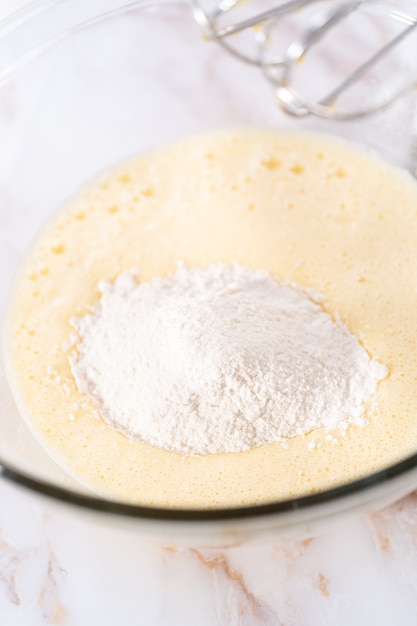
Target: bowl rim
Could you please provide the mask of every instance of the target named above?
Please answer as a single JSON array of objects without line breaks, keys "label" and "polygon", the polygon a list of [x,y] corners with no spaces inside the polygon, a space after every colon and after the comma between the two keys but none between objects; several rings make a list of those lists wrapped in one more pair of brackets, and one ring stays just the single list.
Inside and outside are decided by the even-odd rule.
[{"label": "bowl rim", "polygon": [[121,502],[94,495],[78,493],[69,489],[31,476],[17,469],[0,458],[0,479],[4,479],[12,484],[59,502],[98,513],[107,513],[114,517],[179,523],[188,522],[198,523],[234,521],[236,522],[251,519],[293,515],[314,511],[342,500],[347,503],[365,493],[371,495],[378,487],[404,477],[415,474],[415,483],[417,487],[417,454],[413,454],[402,461],[353,481],[318,492],[283,500],[253,505],[233,507],[197,508],[175,508],[147,506]]}]

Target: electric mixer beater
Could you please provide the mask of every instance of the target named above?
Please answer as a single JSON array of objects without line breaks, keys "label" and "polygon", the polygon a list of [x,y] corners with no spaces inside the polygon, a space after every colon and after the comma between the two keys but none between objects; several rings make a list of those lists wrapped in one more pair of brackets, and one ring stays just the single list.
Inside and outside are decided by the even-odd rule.
[{"label": "electric mixer beater", "polygon": [[[417,2],[391,2],[376,0],[288,0],[262,10],[266,3],[257,1],[252,3],[239,0],[222,0],[213,8],[208,9],[202,0],[191,0],[194,16],[205,38],[216,42],[239,59],[260,67],[273,86],[280,106],[289,114],[300,117],[312,114],[325,118],[340,120],[353,120],[382,110],[403,94],[417,85]],[[324,92],[313,96],[304,95],[302,78],[301,87],[297,86],[298,74],[312,54],[323,54],[323,46],[328,45],[325,54],[337,56],[337,46],[343,41],[347,27],[352,32],[348,48],[339,53],[345,67],[344,75],[333,85],[323,86]],[[367,20],[372,27],[377,26],[378,32],[374,42],[366,38],[364,50],[358,51],[358,40],[356,34],[360,31],[361,21]],[[370,96],[365,102],[362,94],[359,105],[355,93],[355,87],[366,82]],[[385,65],[384,77],[388,74],[393,78],[389,83],[378,80],[378,72]],[[252,39],[253,54],[247,52],[248,33]],[[236,40],[246,37],[243,47]],[[275,52],[277,44],[281,47]]]}]

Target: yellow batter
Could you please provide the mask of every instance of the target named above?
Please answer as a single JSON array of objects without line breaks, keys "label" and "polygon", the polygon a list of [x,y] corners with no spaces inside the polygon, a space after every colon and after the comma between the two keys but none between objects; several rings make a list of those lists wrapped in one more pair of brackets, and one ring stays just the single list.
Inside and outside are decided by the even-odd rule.
[{"label": "yellow batter", "polygon": [[[147,154],[107,173],[86,188],[53,218],[29,253],[17,281],[10,309],[6,353],[9,375],[19,407],[50,455],[79,481],[112,498],[151,505],[198,507],[231,506],[265,502],[318,491],[353,479],[393,463],[417,450],[417,335],[415,315],[417,308],[417,265],[415,261],[417,234],[417,185],[408,175],[351,146],[321,136],[264,131],[218,132],[192,138]],[[70,317],[85,315],[98,298],[97,282],[114,279],[124,270],[138,266],[142,281],[173,272],[179,259],[192,266],[237,262],[251,269],[265,269],[280,279],[293,281],[326,295],[324,309],[343,320],[371,354],[388,367],[390,375],[378,385],[377,404],[367,427],[351,427],[345,435],[320,431],[288,440],[286,448],[280,442],[245,452],[194,457],[178,455],[129,440],[102,421],[90,401],[77,391],[67,360],[72,351]]]}]

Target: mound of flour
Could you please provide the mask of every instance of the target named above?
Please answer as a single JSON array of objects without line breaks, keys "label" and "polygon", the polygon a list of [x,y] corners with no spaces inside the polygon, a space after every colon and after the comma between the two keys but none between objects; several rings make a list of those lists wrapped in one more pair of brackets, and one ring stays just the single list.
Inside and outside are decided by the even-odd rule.
[{"label": "mound of flour", "polygon": [[386,367],[371,357],[345,326],[334,320],[301,288],[281,284],[264,271],[250,271],[238,265],[216,265],[205,269],[181,267],[170,277],[139,283],[133,270],[125,272],[114,283],[100,282],[101,297],[92,314],[70,320],[79,335],[76,352],[70,359],[71,369],[79,390],[92,398],[106,422],[133,438],[164,449],[185,454],[236,452],[303,434],[323,426],[331,428],[363,422],[364,404],[375,391],[379,380],[387,375]]}]

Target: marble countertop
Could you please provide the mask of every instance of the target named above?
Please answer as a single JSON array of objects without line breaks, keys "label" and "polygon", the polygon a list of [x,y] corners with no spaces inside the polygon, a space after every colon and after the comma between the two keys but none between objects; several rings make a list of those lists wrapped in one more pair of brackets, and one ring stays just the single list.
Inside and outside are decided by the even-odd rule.
[{"label": "marble countertop", "polygon": [[[417,497],[415,493],[380,511],[347,516],[317,535],[294,539],[271,538],[266,542],[252,541],[225,548],[180,546],[174,543],[147,539],[140,533],[106,524],[81,514],[75,509],[62,509],[6,482],[0,482],[0,626],[134,626],[300,626],[415,626],[417,622]],[[26,3],[19,0],[1,0],[0,17]]]},{"label": "marble countertop", "polygon": [[143,624],[151,626],[273,626],[415,626],[417,619],[417,500],[415,493],[378,513],[356,515],[339,522],[322,534],[299,540],[270,540],[267,544],[255,542],[225,549],[184,547],[145,540],[140,534],[120,532],[69,512],[58,512],[25,493],[5,484],[0,484],[0,624],[7,626],[105,626]]}]

